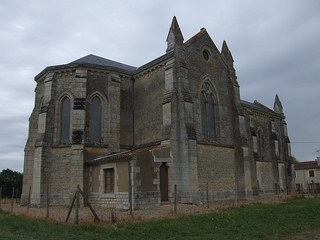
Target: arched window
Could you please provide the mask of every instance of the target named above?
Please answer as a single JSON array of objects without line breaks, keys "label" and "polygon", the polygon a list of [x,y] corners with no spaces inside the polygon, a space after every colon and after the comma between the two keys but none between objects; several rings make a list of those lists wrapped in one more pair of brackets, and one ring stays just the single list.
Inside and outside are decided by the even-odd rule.
[{"label": "arched window", "polygon": [[91,100],[90,109],[90,134],[89,132],[90,142],[93,143],[100,143],[101,139],[101,102],[99,98],[100,97],[95,97]]},{"label": "arched window", "polygon": [[202,131],[202,135],[203,139],[214,141],[216,141],[217,138],[216,133],[215,106],[215,102],[213,92],[213,90],[211,86],[208,82],[205,82],[202,87],[202,89],[200,99],[201,117]]},{"label": "arched window", "polygon": [[257,141],[258,139],[258,149],[259,157],[262,159],[264,159],[264,140],[263,133],[261,129],[259,129],[258,132]]},{"label": "arched window", "polygon": [[61,109],[61,114],[60,133],[60,143],[64,143],[63,144],[69,143],[70,139],[70,99],[67,97],[65,97],[62,102]]}]

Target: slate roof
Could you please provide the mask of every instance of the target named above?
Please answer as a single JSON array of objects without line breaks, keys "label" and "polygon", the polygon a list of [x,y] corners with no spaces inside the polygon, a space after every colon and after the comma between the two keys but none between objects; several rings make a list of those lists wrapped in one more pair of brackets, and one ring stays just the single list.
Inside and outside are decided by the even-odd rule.
[{"label": "slate roof", "polygon": [[319,168],[320,170],[320,166],[318,164],[317,160],[313,160],[315,161],[310,161],[302,162],[294,163],[294,168],[295,170],[306,169],[312,169]]},{"label": "slate roof", "polygon": [[138,68],[137,68],[136,72],[142,71],[143,70],[153,65],[155,65],[160,62],[164,60],[173,56],[175,52],[171,51],[147,63]]},{"label": "slate roof", "polygon": [[138,68],[128,65],[124,64],[114,61],[104,58],[91,54],[76,60],[66,65],[74,66],[72,65],[81,65],[103,67],[110,67],[108,68],[123,70],[127,72],[133,72]]},{"label": "slate roof", "polygon": [[119,71],[132,75],[162,61],[173,56],[173,52],[169,52],[145,64],[140,67],[139,68],[118,62],[98,56],[91,54],[88,55],[71,62],[67,64],[58,65],[50,66],[47,67],[36,76],[35,79],[36,79],[46,72],[52,70],[62,69],[70,67],[85,66],[101,68],[105,68]]},{"label": "slate roof", "polygon": [[252,103],[244,100],[240,100],[241,104],[242,105],[246,107],[252,108],[256,110],[264,112],[269,114],[273,114],[280,115],[277,113],[271,109],[265,106],[257,101],[255,101]]}]

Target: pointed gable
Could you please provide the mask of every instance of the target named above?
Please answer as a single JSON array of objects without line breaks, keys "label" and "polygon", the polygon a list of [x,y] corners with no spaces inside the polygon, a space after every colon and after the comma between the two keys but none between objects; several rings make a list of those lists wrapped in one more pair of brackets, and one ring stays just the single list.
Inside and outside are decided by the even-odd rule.
[{"label": "pointed gable", "polygon": [[277,94],[276,94],[275,98],[274,107],[274,111],[279,114],[283,114],[283,109],[282,104]]},{"label": "pointed gable", "polygon": [[222,56],[226,62],[230,67],[233,67],[233,63],[234,61],[231,53],[226,42],[227,41],[223,41],[222,49],[221,52]]},{"label": "pointed gable", "polygon": [[183,43],[184,39],[178,23],[176,18],[174,15],[172,22],[167,38],[167,48],[166,52],[169,52],[173,50],[176,46],[181,47]]}]

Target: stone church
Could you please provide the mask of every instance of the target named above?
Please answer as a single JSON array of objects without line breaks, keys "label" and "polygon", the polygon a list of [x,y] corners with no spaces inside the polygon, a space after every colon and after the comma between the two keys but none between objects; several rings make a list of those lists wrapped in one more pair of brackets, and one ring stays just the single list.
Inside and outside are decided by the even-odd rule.
[{"label": "stone church", "polygon": [[240,99],[239,85],[233,64],[234,60],[225,41],[220,52],[204,27],[190,39],[185,41],[175,16],[167,34],[167,46],[163,55],[138,68],[93,55],[86,56],[67,64],[47,67],[36,76],[35,105],[29,120],[29,134],[25,149],[25,153],[22,204],[45,205],[49,196],[50,205],[70,205],[78,184],[92,204],[114,208],[128,209],[128,206],[138,209],[151,208],[164,202],[173,202],[198,204],[207,201],[217,201],[229,199],[252,199],[259,194],[287,194],[293,190],[294,181],[289,139],[282,104],[276,94],[273,110],[256,101],[252,103]]}]

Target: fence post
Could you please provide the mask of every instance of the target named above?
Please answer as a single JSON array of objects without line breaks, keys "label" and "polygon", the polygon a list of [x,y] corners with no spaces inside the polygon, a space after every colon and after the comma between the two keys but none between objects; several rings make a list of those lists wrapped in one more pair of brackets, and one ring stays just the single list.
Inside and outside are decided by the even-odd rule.
[{"label": "fence post", "polygon": [[50,202],[49,195],[49,188],[47,185],[46,194],[47,198],[46,207],[47,212],[46,213],[46,219],[50,218],[49,217],[49,206]]},{"label": "fence post", "polygon": [[76,197],[76,201],[75,216],[75,224],[78,224],[79,220],[79,204],[80,206],[79,199],[79,183],[77,186]]},{"label": "fence post", "polygon": [[207,208],[209,208],[209,194],[208,185],[208,181],[206,184],[206,198],[207,204]]},{"label": "fence post", "polygon": [[3,210],[1,208],[2,194],[2,187],[0,185],[0,210]]},{"label": "fence post", "polygon": [[79,192],[82,196],[84,200],[84,204],[85,202],[90,209],[94,216],[95,220],[96,221],[100,222],[100,220],[97,215],[93,208],[92,207],[88,200],[85,196],[81,189],[79,187]]},{"label": "fence post", "polygon": [[76,191],[71,204],[68,212],[67,217],[65,221],[66,223],[68,220],[70,215],[75,201],[77,196],[77,191]]},{"label": "fence post", "polygon": [[13,212],[13,204],[14,194],[14,190],[15,190],[13,186],[12,192],[11,205],[11,212]]},{"label": "fence post", "polygon": [[177,212],[177,185],[175,183],[174,187],[175,189],[174,202],[174,212]]},{"label": "fence post", "polygon": [[17,187],[16,191],[16,195],[15,193],[16,198],[15,199],[15,203],[18,203],[18,192],[19,194],[18,190],[19,191]]},{"label": "fence post", "polygon": [[257,188],[258,202],[260,199],[260,192],[259,181],[257,181]]},{"label": "fence post", "polygon": [[29,208],[31,199],[31,186],[29,186],[28,198],[27,203],[27,212],[29,212]]}]

